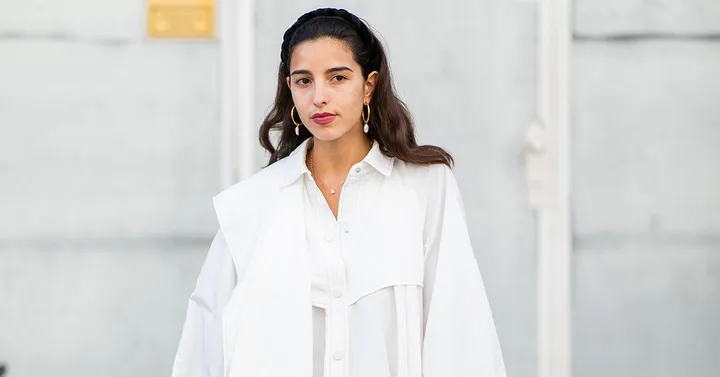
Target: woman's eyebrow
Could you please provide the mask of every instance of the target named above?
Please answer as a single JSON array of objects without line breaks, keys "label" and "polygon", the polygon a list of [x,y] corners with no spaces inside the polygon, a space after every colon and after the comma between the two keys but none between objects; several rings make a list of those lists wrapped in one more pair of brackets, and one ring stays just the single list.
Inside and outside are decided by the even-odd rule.
[{"label": "woman's eyebrow", "polygon": [[348,71],[353,72],[353,70],[348,67],[344,66],[339,66],[341,67],[336,67],[328,69],[325,73],[327,74],[344,71]]},{"label": "woman's eyebrow", "polygon": [[301,69],[300,70],[296,70],[291,73],[291,76],[301,74],[306,74],[311,75],[311,72],[309,70]]},{"label": "woman's eyebrow", "polygon": [[[336,73],[335,72],[347,71],[354,72],[351,68],[344,66],[338,66],[340,67],[335,67],[327,69],[324,74]],[[301,74],[306,74],[310,75],[312,74],[309,70],[303,69],[292,71],[291,76]]]}]

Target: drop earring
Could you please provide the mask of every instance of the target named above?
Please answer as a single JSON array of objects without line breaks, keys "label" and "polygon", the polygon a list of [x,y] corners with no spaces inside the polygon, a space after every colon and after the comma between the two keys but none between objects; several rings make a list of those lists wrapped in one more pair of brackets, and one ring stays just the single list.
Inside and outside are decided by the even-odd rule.
[{"label": "drop earring", "polygon": [[295,126],[295,132],[296,136],[299,136],[300,130],[299,131],[299,126],[302,125],[302,122],[296,122],[295,119],[294,114],[296,111],[296,109],[294,105],[291,110],[291,119],[293,123]]},{"label": "drop earring", "polygon": [[364,124],[363,130],[366,135],[369,131],[369,127],[368,123],[370,119],[370,108],[369,104],[366,104],[365,107],[367,107],[367,118],[365,115],[364,111],[362,112],[362,116]]}]

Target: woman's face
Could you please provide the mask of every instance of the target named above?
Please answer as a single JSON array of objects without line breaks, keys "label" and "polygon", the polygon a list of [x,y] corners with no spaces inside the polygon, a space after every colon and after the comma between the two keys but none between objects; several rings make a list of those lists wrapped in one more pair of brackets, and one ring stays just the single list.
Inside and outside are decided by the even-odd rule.
[{"label": "woman's face", "polygon": [[333,141],[349,134],[362,133],[362,113],[364,104],[369,104],[375,83],[377,72],[371,73],[366,81],[363,76],[359,64],[354,60],[352,52],[346,43],[333,38],[322,38],[303,42],[295,47],[291,57],[290,75],[287,80],[297,112],[294,116],[297,121],[297,115],[304,125],[318,140]]}]

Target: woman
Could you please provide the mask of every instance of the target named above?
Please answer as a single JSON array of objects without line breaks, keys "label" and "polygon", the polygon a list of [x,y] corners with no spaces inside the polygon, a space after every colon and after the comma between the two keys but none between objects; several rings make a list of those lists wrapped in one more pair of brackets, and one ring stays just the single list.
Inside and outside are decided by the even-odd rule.
[{"label": "woman", "polygon": [[214,202],[220,226],[192,294],[172,376],[292,377],[497,377],[506,374],[488,302],[467,232],[460,194],[451,170],[452,157],[439,147],[417,145],[410,113],[394,92],[384,48],[365,23],[344,9],[319,9],[303,15],[284,34],[275,103],[260,128],[260,144],[271,154],[268,167],[217,196]]}]

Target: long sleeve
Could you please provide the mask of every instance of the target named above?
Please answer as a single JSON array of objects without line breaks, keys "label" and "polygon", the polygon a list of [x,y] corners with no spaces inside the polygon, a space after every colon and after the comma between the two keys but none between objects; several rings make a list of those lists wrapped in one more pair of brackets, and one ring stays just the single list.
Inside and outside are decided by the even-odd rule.
[{"label": "long sleeve", "polygon": [[451,169],[444,167],[431,167],[424,236],[425,246],[424,328],[423,355],[423,377],[506,377],[505,367],[491,311],[477,262],[474,256],[467,228],[461,195]]},{"label": "long sleeve", "polygon": [[199,275],[194,292],[190,296],[186,317],[179,345],[173,366],[172,377],[222,377],[223,371],[222,312],[230,297],[232,291],[236,284],[236,271],[226,243],[222,233],[218,232],[213,241]]}]

